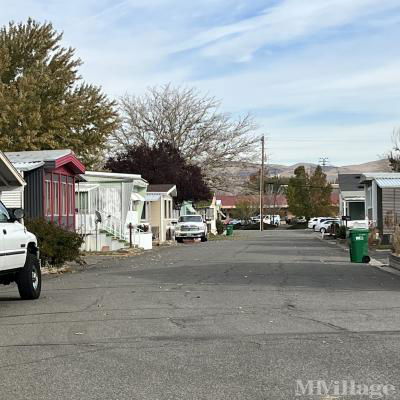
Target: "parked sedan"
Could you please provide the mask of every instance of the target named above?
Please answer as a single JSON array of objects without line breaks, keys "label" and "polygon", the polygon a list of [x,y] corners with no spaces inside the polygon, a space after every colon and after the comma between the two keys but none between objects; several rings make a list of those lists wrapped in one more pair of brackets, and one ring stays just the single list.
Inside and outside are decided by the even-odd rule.
[{"label": "parked sedan", "polygon": [[308,228],[310,229],[314,229],[315,225],[319,222],[320,222],[320,220],[325,218],[327,217],[314,217],[316,218],[311,218],[308,223]]},{"label": "parked sedan", "polygon": [[331,218],[333,219],[327,219],[323,221],[318,223],[315,227],[314,230],[322,233],[326,233],[331,225],[331,224],[336,222],[337,223],[340,221],[337,219]]}]

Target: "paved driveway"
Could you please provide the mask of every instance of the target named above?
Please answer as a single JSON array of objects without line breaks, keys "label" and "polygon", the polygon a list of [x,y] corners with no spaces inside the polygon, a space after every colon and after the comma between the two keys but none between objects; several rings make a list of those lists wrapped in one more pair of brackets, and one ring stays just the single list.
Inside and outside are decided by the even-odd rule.
[{"label": "paved driveway", "polygon": [[[45,280],[43,297],[37,302],[19,302],[15,288],[0,289],[0,399],[120,399],[264,399],[268,400],[303,398],[295,397],[296,381],[324,380],[329,381],[353,380],[367,384],[393,384],[398,392],[390,398],[400,399],[400,277],[363,265],[349,264],[346,253],[330,244],[319,240],[310,232],[294,231],[248,232],[239,240],[191,244],[158,250],[139,257],[111,259],[83,272]],[[319,399],[325,396],[305,397]]]}]

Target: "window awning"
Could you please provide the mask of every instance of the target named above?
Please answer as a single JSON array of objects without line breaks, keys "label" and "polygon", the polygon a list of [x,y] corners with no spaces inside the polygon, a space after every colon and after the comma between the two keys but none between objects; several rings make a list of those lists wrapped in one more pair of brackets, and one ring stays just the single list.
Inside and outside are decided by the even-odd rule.
[{"label": "window awning", "polygon": [[154,201],[158,201],[161,197],[161,195],[159,194],[151,194],[147,193],[145,197],[145,201],[151,202]]},{"label": "window awning", "polygon": [[132,193],[131,196],[131,200],[134,201],[139,201],[144,202],[145,200],[145,198],[138,193]]}]

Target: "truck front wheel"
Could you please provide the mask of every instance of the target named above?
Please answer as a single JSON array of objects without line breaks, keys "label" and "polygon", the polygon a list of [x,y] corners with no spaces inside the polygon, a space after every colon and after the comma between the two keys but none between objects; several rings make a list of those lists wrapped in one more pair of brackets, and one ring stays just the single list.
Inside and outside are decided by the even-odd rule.
[{"label": "truck front wheel", "polygon": [[24,268],[19,271],[16,276],[16,281],[21,298],[25,300],[31,300],[39,298],[41,291],[41,275],[40,266],[38,258],[34,255],[28,253],[24,267]]},{"label": "truck front wheel", "polygon": [[208,240],[207,235],[205,235],[201,237],[201,242],[206,242]]}]

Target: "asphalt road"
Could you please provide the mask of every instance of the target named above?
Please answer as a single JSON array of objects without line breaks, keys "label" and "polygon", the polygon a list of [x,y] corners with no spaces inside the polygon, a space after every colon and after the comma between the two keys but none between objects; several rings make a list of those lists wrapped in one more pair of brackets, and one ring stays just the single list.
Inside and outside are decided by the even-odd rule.
[{"label": "asphalt road", "polygon": [[295,397],[296,380],[354,381],[367,384],[393,384],[397,393],[387,398],[400,399],[400,277],[366,265],[349,264],[347,253],[308,232],[294,231],[277,231],[263,233],[249,232],[241,240],[188,244],[157,250],[141,256],[107,260],[85,271],[45,280],[42,298],[36,302],[19,301],[15,287],[0,288],[0,399],[80,399],[128,400],[163,399],[319,399],[326,396]]}]

